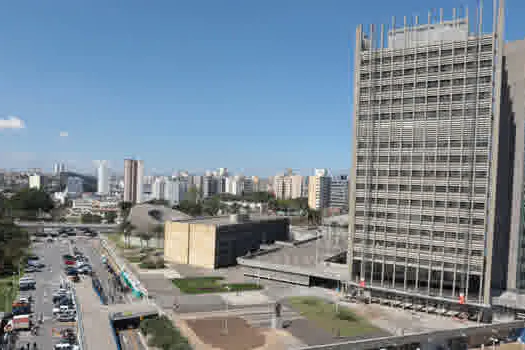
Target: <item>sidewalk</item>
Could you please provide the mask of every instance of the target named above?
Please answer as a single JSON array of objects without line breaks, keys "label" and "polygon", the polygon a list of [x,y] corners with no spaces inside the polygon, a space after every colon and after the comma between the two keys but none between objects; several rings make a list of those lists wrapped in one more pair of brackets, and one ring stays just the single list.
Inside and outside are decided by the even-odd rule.
[{"label": "sidewalk", "polygon": [[84,324],[84,333],[86,346],[84,350],[97,350],[101,349],[108,350],[117,349],[115,339],[110,325],[108,307],[101,304],[100,300],[93,289],[90,279],[84,279],[75,285],[77,297],[79,302],[82,315],[82,320]]}]

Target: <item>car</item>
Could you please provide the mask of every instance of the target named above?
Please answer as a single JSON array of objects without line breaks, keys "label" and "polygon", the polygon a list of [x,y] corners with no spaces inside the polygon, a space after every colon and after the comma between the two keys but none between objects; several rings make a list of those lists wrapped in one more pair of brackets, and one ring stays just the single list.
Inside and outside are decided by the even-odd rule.
[{"label": "car", "polygon": [[32,273],[37,271],[37,268],[33,266],[29,266],[31,265],[27,266],[24,269],[25,272],[28,273]]},{"label": "car", "polygon": [[92,268],[91,266],[86,264],[87,265],[83,265],[78,268],[78,272],[82,274],[88,274],[88,275],[92,273]]},{"label": "car", "polygon": [[76,316],[74,312],[68,312],[64,313],[59,313],[57,319],[60,322],[71,322],[76,320]]}]

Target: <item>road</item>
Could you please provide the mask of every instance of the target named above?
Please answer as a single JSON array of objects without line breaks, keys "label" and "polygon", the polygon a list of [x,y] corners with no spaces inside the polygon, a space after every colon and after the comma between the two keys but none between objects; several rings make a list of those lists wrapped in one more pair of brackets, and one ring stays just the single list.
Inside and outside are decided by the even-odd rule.
[{"label": "road", "polygon": [[40,272],[25,274],[34,276],[36,283],[36,290],[20,292],[21,296],[32,296],[34,300],[33,309],[34,314],[38,315],[42,314],[44,318],[44,322],[39,331],[38,336],[33,336],[28,332],[20,333],[17,347],[30,343],[36,342],[39,349],[45,350],[50,349],[59,341],[58,330],[66,328],[72,328],[76,330],[76,323],[59,323],[54,321],[52,311],[53,308],[52,297],[53,292],[59,288],[63,272],[61,259],[61,255],[69,253],[69,245],[57,241],[53,243],[37,243],[33,245],[33,253],[41,258],[39,260],[47,266]]},{"label": "road", "polygon": [[56,228],[76,228],[87,227],[92,229],[105,231],[108,230],[114,230],[118,229],[119,225],[117,224],[83,224],[73,223],[51,222],[41,222],[23,221],[19,221],[16,225],[23,227],[33,227]]}]

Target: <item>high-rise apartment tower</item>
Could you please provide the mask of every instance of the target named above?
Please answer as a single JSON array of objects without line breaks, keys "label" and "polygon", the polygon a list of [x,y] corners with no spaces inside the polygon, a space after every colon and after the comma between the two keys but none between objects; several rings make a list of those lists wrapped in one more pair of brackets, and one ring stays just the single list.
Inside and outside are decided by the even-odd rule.
[{"label": "high-rise apartment tower", "polygon": [[137,203],[142,203],[143,189],[144,165],[142,160],[126,159],[124,161],[124,201],[128,202]]}]

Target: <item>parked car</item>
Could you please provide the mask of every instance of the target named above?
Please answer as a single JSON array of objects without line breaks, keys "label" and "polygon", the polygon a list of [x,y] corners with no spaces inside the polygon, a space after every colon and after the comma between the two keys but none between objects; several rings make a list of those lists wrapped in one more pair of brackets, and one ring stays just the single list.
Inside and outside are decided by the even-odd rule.
[{"label": "parked car", "polygon": [[76,320],[76,318],[75,313],[59,313],[57,319],[60,322],[72,322]]}]

